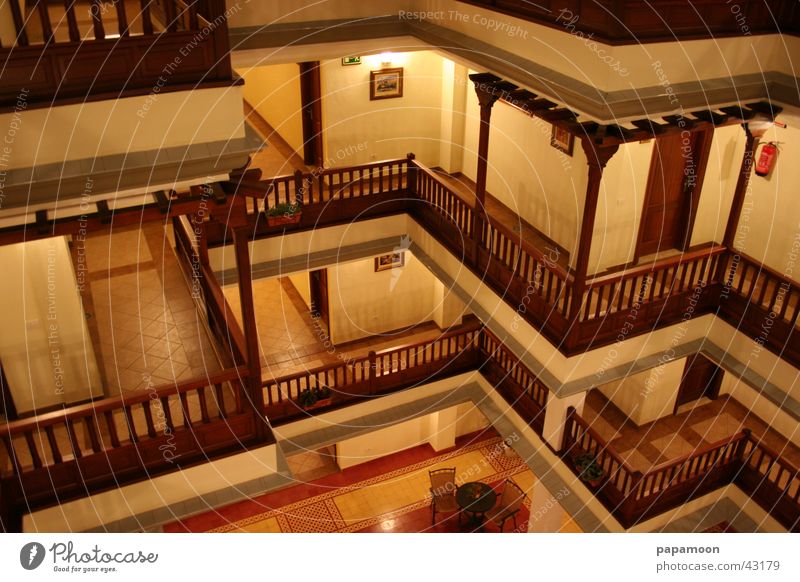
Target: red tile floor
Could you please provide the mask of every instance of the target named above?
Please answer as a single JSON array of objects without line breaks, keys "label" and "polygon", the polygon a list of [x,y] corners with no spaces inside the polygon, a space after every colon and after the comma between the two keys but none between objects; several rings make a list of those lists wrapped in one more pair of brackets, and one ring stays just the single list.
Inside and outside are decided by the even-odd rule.
[{"label": "red tile floor", "polygon": [[[505,454],[499,435],[492,429],[458,438],[455,449],[438,453],[426,444],[336,472],[308,483],[299,483],[277,491],[166,525],[164,532],[468,532],[469,526],[460,526],[457,515],[437,514],[437,525],[432,525],[428,493],[429,481],[428,471],[435,468],[456,466],[457,482],[480,480],[489,484],[499,493],[506,478],[511,478],[528,492],[536,479],[521,459],[513,453]],[[505,524],[505,531],[526,532],[529,510],[529,499],[518,516],[516,530],[510,521]],[[561,531],[580,531],[569,519]],[[495,523],[486,523],[485,532],[498,532]]]}]

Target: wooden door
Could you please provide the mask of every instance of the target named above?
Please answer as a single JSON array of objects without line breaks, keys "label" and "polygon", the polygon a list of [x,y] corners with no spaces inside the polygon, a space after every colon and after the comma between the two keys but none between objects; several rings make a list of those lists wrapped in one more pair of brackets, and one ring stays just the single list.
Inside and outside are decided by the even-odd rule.
[{"label": "wooden door", "polygon": [[321,91],[320,67],[318,61],[299,63],[300,71],[302,117],[304,148],[304,164],[323,167],[322,136]]},{"label": "wooden door", "polygon": [[321,325],[329,332],[329,309],[328,292],[327,269],[319,269],[321,270],[310,271],[309,274],[311,305],[311,313],[314,318],[318,318]]},{"label": "wooden door", "polygon": [[697,354],[688,358],[684,371],[675,406],[675,411],[682,405],[706,397],[714,400],[718,395],[724,371],[717,365],[700,354]]},{"label": "wooden door", "polygon": [[638,239],[636,258],[671,249],[688,250],[705,169],[709,155],[712,131],[678,134],[656,139],[653,150]]}]

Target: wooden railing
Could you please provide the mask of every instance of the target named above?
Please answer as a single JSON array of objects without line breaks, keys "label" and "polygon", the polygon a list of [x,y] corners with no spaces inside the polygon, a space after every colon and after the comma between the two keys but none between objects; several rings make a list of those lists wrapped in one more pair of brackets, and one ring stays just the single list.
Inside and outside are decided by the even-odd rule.
[{"label": "wooden railing", "polygon": [[24,15],[17,2],[10,2],[16,37],[0,39],[0,62],[6,63],[0,85],[0,107],[13,106],[20,98],[20,91],[24,89],[24,100],[28,105],[39,102],[51,103],[55,100],[104,98],[111,94],[121,96],[195,88],[215,83],[228,84],[232,82],[225,0],[158,0],[144,0],[140,3],[91,1],[83,2],[66,2],[61,7],[45,0],[39,0]]},{"label": "wooden railing", "polygon": [[[364,401],[375,397],[445,377],[477,369],[480,365],[479,337],[482,329],[480,324],[472,323],[445,333],[433,340],[406,345],[385,350],[296,373],[267,379],[264,383],[266,415],[274,425],[294,418],[332,408]],[[330,394],[325,400],[304,408],[301,402],[301,393],[307,390],[317,390],[325,388]]]},{"label": "wooden railing", "polygon": [[521,362],[513,352],[489,330],[484,328],[480,337],[481,358],[483,363],[481,371],[510,405],[540,436],[543,432],[545,411],[549,394],[548,389],[530,369]]},{"label": "wooden railing", "polygon": [[248,407],[241,381],[247,374],[246,366],[179,383],[147,388],[134,394],[107,398],[26,419],[0,425],[0,440],[3,445],[2,494],[11,497],[12,503],[19,511],[32,509],[57,500],[62,501],[189,464],[221,452],[240,450],[256,435],[255,416]]},{"label": "wooden railing", "polygon": [[748,429],[725,439],[698,449],[678,459],[656,466],[644,473],[633,470],[589,424],[579,416],[574,408],[568,409],[561,455],[577,476],[581,474],[572,460],[584,453],[592,454],[604,471],[602,482],[594,493],[626,528],[728,484],[735,483],[748,493],[768,512],[792,532],[800,530],[800,474],[796,468],[754,438]]},{"label": "wooden railing", "polygon": [[792,341],[792,335],[797,333],[798,321],[800,314],[800,286],[784,274],[779,273],[745,254],[738,251],[731,251],[726,255],[721,280],[720,305],[722,313],[733,326],[747,333],[761,345],[765,345],[796,365],[800,365],[800,348],[796,341]]}]

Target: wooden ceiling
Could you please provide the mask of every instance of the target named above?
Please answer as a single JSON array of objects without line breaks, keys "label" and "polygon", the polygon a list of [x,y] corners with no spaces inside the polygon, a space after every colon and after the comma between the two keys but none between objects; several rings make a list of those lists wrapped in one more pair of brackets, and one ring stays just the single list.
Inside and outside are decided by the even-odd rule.
[{"label": "wooden ceiling", "polygon": [[565,130],[579,138],[589,140],[597,146],[611,146],[665,136],[686,131],[699,131],[710,128],[745,123],[760,113],[768,119],[774,119],[783,109],[766,101],[751,102],[739,105],[688,111],[681,115],[668,115],[657,118],[644,118],[617,124],[602,124],[592,121],[582,121],[579,114],[525,89],[521,89],[512,83],[491,73],[470,74],[470,79],[484,90],[495,92],[500,100],[533,117],[539,118]]}]

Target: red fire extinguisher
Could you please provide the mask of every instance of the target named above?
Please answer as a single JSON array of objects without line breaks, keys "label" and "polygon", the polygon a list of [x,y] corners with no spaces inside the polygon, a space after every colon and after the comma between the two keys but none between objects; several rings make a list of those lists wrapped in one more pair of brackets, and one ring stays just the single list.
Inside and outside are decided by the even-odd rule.
[{"label": "red fire extinguisher", "polygon": [[779,151],[777,142],[768,142],[762,146],[761,152],[756,165],[755,172],[758,176],[767,176],[770,172],[775,162]]}]

